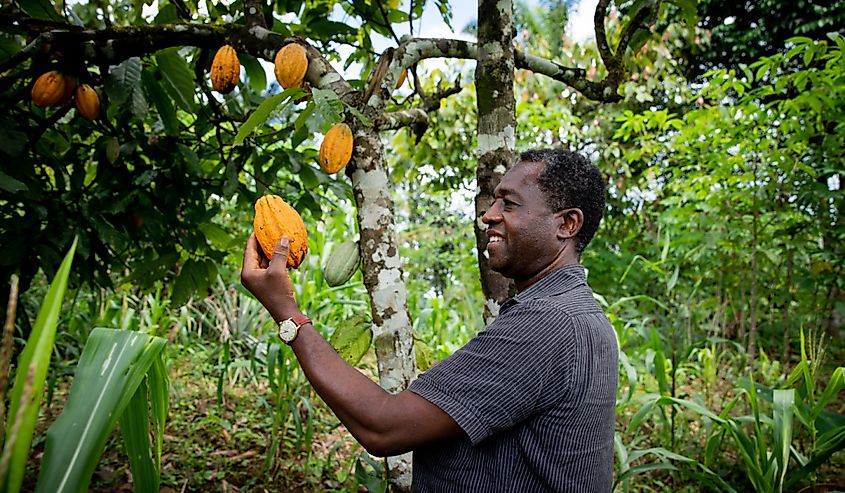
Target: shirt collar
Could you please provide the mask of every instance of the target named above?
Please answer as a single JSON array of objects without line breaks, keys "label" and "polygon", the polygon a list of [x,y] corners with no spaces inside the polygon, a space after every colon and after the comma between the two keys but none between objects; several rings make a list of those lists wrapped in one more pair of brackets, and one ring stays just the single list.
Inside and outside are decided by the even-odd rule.
[{"label": "shirt collar", "polygon": [[586,285],[586,275],[584,267],[579,263],[572,263],[564,266],[554,271],[530,286],[526,289],[504,303],[501,308],[508,307],[528,300],[537,299],[564,293],[580,286]]}]

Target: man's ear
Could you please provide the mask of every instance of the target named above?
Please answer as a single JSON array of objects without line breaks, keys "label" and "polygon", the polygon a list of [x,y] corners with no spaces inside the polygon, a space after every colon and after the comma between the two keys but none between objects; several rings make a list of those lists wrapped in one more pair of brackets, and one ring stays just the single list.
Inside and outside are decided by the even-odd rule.
[{"label": "man's ear", "polygon": [[559,224],[557,232],[557,237],[562,240],[571,239],[576,237],[582,226],[584,221],[583,212],[578,208],[568,208],[555,213],[555,217],[559,220]]}]

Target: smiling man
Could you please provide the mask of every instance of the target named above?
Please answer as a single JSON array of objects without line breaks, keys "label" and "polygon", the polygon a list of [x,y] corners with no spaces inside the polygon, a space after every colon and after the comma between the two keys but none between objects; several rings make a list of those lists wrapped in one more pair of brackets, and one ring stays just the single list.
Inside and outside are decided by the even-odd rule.
[{"label": "smiling man", "polygon": [[605,203],[605,185],[599,170],[581,155],[557,149],[525,152],[495,190],[495,201],[482,219],[488,227],[490,267],[514,280],[519,294],[504,303],[497,318],[470,342],[420,376],[406,391],[391,395],[339,357],[298,309],[286,269],[287,241],[282,239],[268,268],[263,268],[254,236],[247,242],[242,281],[282,325],[295,328],[288,340],[312,385],[358,441],[374,455],[390,455],[414,451],[413,491],[425,492],[607,492],[611,490],[618,349],[614,331],[589,289],[579,257],[598,229]]}]

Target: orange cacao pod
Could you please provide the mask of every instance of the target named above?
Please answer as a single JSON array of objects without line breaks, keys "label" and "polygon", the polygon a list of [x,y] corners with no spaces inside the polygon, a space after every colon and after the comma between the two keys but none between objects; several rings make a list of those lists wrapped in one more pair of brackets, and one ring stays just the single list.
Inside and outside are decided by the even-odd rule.
[{"label": "orange cacao pod", "polygon": [[213,59],[211,70],[211,80],[213,89],[221,93],[227,93],[232,91],[237,85],[239,81],[240,71],[240,64],[236,53],[233,47],[229,45],[224,45],[218,50]]},{"label": "orange cacao pod", "polygon": [[76,108],[80,115],[89,120],[93,120],[97,118],[100,112],[100,101],[97,93],[89,84],[81,84],[76,90]]},{"label": "orange cacao pod", "polygon": [[353,149],[353,136],[350,127],[344,123],[337,123],[326,134],[319,151],[319,162],[321,167],[325,172],[330,174],[338,172],[347,165],[351,157]]},{"label": "orange cacao pod", "polygon": [[277,53],[274,62],[274,72],[277,80],[282,88],[299,87],[304,79],[308,66],[308,61],[305,48],[301,45],[296,43],[289,43],[281,48]]},{"label": "orange cacao pod", "polygon": [[286,236],[290,239],[287,267],[297,268],[302,262],[308,251],[308,244],[307,233],[304,222],[298,212],[288,204],[281,197],[274,195],[265,195],[258,199],[255,206],[254,231],[258,242],[268,259],[272,259],[275,248],[282,236]]},{"label": "orange cacao pod", "polygon": [[52,106],[56,105],[61,100],[65,93],[66,79],[64,75],[57,71],[51,71],[41,75],[36,80],[32,88],[31,95],[33,101],[38,107]]},{"label": "orange cacao pod", "polygon": [[401,87],[405,81],[407,77],[407,69],[403,69],[400,74],[397,80],[395,87],[395,89],[397,89]]}]

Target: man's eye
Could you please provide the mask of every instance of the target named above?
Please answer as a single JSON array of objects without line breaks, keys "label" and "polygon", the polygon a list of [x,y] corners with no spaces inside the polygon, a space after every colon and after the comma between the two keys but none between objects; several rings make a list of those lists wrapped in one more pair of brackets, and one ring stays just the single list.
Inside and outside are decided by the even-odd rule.
[{"label": "man's eye", "polygon": [[507,199],[503,199],[503,205],[506,207],[511,207],[516,205],[516,203],[512,201]]}]

